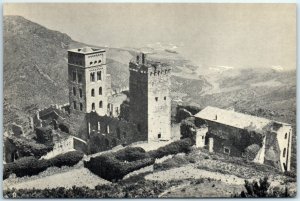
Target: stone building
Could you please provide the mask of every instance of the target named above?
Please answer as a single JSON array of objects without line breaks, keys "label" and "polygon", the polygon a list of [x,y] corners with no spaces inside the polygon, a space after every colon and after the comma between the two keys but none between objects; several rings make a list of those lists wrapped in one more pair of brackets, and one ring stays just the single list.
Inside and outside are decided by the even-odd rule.
[{"label": "stone building", "polygon": [[147,141],[171,140],[171,109],[170,86],[171,69],[170,66],[164,64],[153,60],[149,56],[144,53],[138,53],[134,59],[130,61],[129,66],[130,73],[129,82],[130,104],[130,121],[136,124],[139,132],[147,134]]},{"label": "stone building", "polygon": [[[283,171],[290,171],[291,154],[292,128],[290,124],[274,121],[259,117],[239,113],[232,110],[226,110],[208,106],[194,116],[197,118],[204,121],[207,127],[205,137],[205,145],[209,146],[210,151],[219,152],[233,156],[242,157],[254,162],[273,166]],[[201,129],[197,129],[197,138],[200,137],[199,142],[203,137],[203,133],[205,126]],[[202,146],[203,146],[203,143],[198,143]]]},{"label": "stone building", "polygon": [[104,49],[100,49],[88,47],[83,48],[73,49],[68,51],[68,77],[69,92],[70,112],[73,113],[81,112],[84,113],[88,113],[92,111],[96,111],[100,115],[107,115],[107,104],[108,106],[107,96],[110,92],[110,76],[106,72],[106,52]]}]

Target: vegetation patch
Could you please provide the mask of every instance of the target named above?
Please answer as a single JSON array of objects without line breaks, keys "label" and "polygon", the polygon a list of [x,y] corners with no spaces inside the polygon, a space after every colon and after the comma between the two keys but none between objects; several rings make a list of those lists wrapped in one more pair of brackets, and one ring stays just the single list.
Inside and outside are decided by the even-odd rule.
[{"label": "vegetation patch", "polygon": [[39,160],[34,157],[24,157],[12,163],[4,164],[3,177],[3,179],[10,177],[8,176],[14,173],[18,177],[29,176],[36,175],[43,171],[44,171],[49,167],[55,166],[56,167],[68,166],[72,166],[78,163],[83,157],[83,153],[78,151],[72,151],[67,153],[58,155],[55,157],[48,160],[44,159]]}]

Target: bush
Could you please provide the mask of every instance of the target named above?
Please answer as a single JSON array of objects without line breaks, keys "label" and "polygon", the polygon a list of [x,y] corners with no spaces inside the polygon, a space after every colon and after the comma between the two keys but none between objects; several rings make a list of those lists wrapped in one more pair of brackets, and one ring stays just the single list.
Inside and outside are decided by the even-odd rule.
[{"label": "bush", "polygon": [[48,168],[48,164],[46,160],[42,159],[43,160],[39,160],[34,157],[24,157],[18,160],[13,163],[4,164],[4,170],[3,179],[4,179],[8,178],[10,174],[15,173],[17,177],[29,176],[36,175],[41,172],[47,169]]},{"label": "bush", "polygon": [[54,166],[58,167],[67,166],[72,166],[78,163],[83,157],[83,153],[79,151],[71,151],[69,152],[55,156],[55,157],[48,160],[48,162]]},{"label": "bush", "polygon": [[149,154],[147,154],[143,148],[139,147],[126,147],[126,148],[119,151],[115,153],[116,160],[117,159],[121,161],[128,161],[130,162],[147,158],[149,158]]},{"label": "bush", "polygon": [[156,150],[149,151],[148,154],[153,158],[162,158],[162,157],[174,154],[181,153],[188,153],[191,151],[191,147],[193,144],[192,140],[190,138],[186,138],[178,141],[173,142],[163,147],[161,147]]},{"label": "bush", "polygon": [[43,159],[39,160],[34,157],[24,157],[12,163],[4,164],[3,175],[3,179],[5,179],[9,177],[9,175],[15,173],[17,177],[30,176],[39,174],[40,172],[44,171],[49,167],[54,166],[58,167],[67,166],[72,166],[79,162],[82,158],[84,154],[78,151],[72,151],[64,154],[61,154],[51,159],[47,160]]},{"label": "bush", "polygon": [[39,127],[35,129],[37,138],[36,137],[37,142],[41,143],[42,144],[52,144],[53,142],[53,138],[52,129],[49,125],[48,127]]},{"label": "bush", "polygon": [[190,158],[189,158],[182,156],[173,156],[175,157],[166,160],[161,163],[155,163],[154,166],[154,170],[160,170],[158,171],[167,170],[172,168],[181,167],[183,165],[191,163],[190,160],[191,162]]},{"label": "bush", "polygon": [[89,159],[91,160],[89,161],[85,161],[84,163],[84,167],[88,168],[90,171],[104,179],[111,181],[116,181],[121,179],[126,175],[129,173],[144,167],[154,164],[155,160],[156,159],[148,158],[134,161],[130,162],[118,160],[113,154],[108,154],[104,155],[101,155],[97,157]]}]

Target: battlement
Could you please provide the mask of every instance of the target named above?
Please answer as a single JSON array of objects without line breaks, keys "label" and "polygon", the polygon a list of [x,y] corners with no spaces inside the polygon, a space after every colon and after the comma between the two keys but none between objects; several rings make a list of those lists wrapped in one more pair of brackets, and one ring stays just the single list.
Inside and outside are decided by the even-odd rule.
[{"label": "battlement", "polygon": [[135,58],[132,59],[129,64],[129,70],[132,71],[138,72],[144,74],[149,74],[149,76],[156,76],[170,74],[171,70],[171,67],[166,63],[164,63],[160,62],[150,58],[152,57],[147,57],[145,53],[138,53]]}]

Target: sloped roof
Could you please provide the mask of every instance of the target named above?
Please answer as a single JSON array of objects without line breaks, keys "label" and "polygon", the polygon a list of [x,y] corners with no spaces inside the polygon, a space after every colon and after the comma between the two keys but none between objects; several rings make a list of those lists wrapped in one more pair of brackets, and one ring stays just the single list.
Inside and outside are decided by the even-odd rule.
[{"label": "sloped roof", "polygon": [[[208,106],[195,115],[195,117],[226,125],[238,128],[243,129],[247,128],[253,130],[257,130],[261,131],[265,128],[267,128],[275,123],[273,120],[245,114],[236,112],[232,110],[227,110],[214,107]],[[285,123],[276,122],[276,124],[281,124],[281,126]]]},{"label": "sloped roof", "polygon": [[88,47],[76,48],[78,49],[72,49],[68,50],[70,52],[74,52],[83,54],[87,54],[101,51],[105,51],[106,50],[102,49],[90,47],[86,46]]}]

